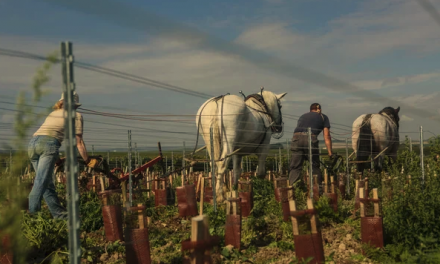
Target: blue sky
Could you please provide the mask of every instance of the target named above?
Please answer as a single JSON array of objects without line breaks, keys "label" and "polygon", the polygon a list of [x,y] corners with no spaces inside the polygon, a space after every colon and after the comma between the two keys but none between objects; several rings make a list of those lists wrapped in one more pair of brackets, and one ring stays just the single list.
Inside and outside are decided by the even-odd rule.
[{"label": "blue sky", "polygon": [[[69,40],[73,42],[75,57],[78,61],[87,62],[213,95],[243,91],[247,94],[258,92],[261,86],[277,93],[287,92],[283,106],[284,113],[301,116],[312,102],[321,102],[332,123],[350,126],[356,117],[364,113],[374,113],[387,106],[372,99],[356,97],[349,93],[332,90],[316,84],[300,80],[297,72],[280,71],[267,65],[259,65],[249,57],[260,52],[287,63],[301,66],[339,79],[403,104],[428,111],[438,120],[422,118],[409,108],[401,107],[401,130],[416,138],[420,124],[433,133],[440,133],[439,119],[440,79],[440,26],[413,0],[378,1],[312,0],[287,1],[279,0],[249,1],[119,1],[135,10],[140,16],[109,8],[106,4],[100,9],[104,13],[116,12],[106,19],[86,13],[90,1],[6,1],[0,2],[0,48],[16,49],[44,55],[58,49],[60,41]],[[195,114],[204,99],[180,94],[76,69],[75,75],[78,91],[84,108],[102,111],[144,114],[154,113],[181,114]],[[184,118],[184,123],[135,122],[86,115],[86,128],[91,130],[86,137],[86,144],[105,147],[125,147],[126,129],[132,126],[148,129],[178,130],[194,134],[153,133],[140,130],[132,135],[141,147],[154,146],[158,140],[180,145],[184,139],[190,147],[195,141],[195,118]],[[22,59],[0,57],[0,89],[5,99],[12,102],[19,89],[30,91],[31,77],[40,63]],[[60,69],[56,66],[52,71],[52,81],[45,87],[53,92],[40,104],[46,106],[57,100],[61,91]],[[281,141],[289,139],[296,125],[296,119],[286,119],[286,132]],[[201,44],[199,37],[189,38],[187,33],[193,34],[197,29],[213,38]],[[5,124],[13,121],[13,111],[0,110],[0,120]],[[248,56],[231,51],[237,45],[256,51]],[[2,128],[1,137],[3,143],[8,141],[12,132]],[[346,126],[334,125],[334,132],[341,134],[347,133]],[[162,16],[155,24],[150,13]],[[163,29],[172,29],[172,34],[163,37]],[[185,28],[168,27],[170,21]],[[104,127],[113,134],[100,133]],[[113,127],[96,122],[114,123]],[[13,108],[9,105],[0,104],[4,108]]]}]

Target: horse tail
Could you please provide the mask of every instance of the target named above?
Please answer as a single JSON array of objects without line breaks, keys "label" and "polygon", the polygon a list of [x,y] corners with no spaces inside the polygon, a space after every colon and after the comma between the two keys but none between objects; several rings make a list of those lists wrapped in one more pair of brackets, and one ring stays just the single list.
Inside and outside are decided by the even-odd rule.
[{"label": "horse tail", "polygon": [[221,140],[222,142],[220,126],[221,124],[219,118],[216,116],[213,121],[213,136],[214,158],[215,160],[219,160],[221,156]]},{"label": "horse tail", "polygon": [[[364,118],[360,128],[357,145],[358,145],[357,152],[356,160],[359,161],[367,161],[371,151],[371,146],[372,132],[370,120],[372,115],[371,114],[367,114]],[[357,171],[362,173],[365,167],[366,163],[358,163],[357,166]]]}]

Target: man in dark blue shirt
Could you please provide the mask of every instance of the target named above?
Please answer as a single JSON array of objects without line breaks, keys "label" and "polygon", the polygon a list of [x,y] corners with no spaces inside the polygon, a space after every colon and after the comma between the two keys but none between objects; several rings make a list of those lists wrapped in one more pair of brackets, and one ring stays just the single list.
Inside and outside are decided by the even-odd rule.
[{"label": "man in dark blue shirt", "polygon": [[328,117],[321,113],[322,109],[319,103],[313,103],[310,107],[310,112],[304,114],[299,118],[291,143],[292,158],[290,164],[289,181],[291,185],[300,179],[300,177],[305,159],[308,158],[309,149],[308,142],[308,128],[311,127],[312,137],[312,171],[313,175],[318,175],[318,182],[320,186],[322,182],[322,174],[320,169],[319,152],[319,142],[317,138],[320,133],[324,130],[324,136],[325,144],[327,148],[329,156],[332,156],[332,143],[330,133],[330,123]]}]

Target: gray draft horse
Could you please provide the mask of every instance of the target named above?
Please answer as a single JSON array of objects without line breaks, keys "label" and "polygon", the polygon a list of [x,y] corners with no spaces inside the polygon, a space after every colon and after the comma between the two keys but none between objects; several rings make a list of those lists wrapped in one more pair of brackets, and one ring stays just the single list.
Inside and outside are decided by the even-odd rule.
[{"label": "gray draft horse", "polygon": [[268,91],[263,91],[263,87],[260,93],[249,95],[244,99],[236,95],[227,95],[209,99],[199,108],[196,118],[196,125],[204,140],[209,154],[211,157],[210,128],[213,127],[213,151],[217,169],[216,176],[216,186],[217,202],[222,203],[224,200],[223,176],[229,162],[232,158],[233,163],[234,177],[233,182],[236,187],[241,173],[240,165],[243,156],[254,154],[258,155],[258,176],[265,177],[265,163],[269,150],[271,137],[278,133],[282,133],[283,127],[280,99],[281,100],[287,93],[278,94]]},{"label": "gray draft horse", "polygon": [[[391,107],[386,107],[377,114],[364,114],[360,116],[353,122],[352,131],[352,147],[356,154],[356,161],[367,161],[371,154],[373,159],[379,154],[381,154],[378,159],[374,159],[374,171],[378,172],[382,171],[384,155],[388,156],[394,162],[397,157],[397,153],[399,146],[399,115],[400,107],[395,109]],[[357,171],[363,173],[365,168],[369,168],[370,163],[357,163]]]}]

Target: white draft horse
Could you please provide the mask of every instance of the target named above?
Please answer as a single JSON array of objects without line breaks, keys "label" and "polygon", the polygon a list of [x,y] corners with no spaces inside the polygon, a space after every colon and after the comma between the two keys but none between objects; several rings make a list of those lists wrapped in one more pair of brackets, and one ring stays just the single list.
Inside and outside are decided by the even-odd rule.
[{"label": "white draft horse", "polygon": [[198,128],[198,132],[202,134],[209,155],[211,158],[210,128],[213,127],[213,137],[214,159],[216,162],[216,190],[217,202],[222,203],[224,200],[223,177],[231,158],[233,161],[233,184],[236,189],[241,172],[241,161],[243,156],[254,154],[258,155],[258,170],[257,175],[261,177],[265,177],[265,163],[269,150],[271,137],[278,133],[282,133],[283,125],[280,99],[284,97],[287,93],[277,95],[269,91],[264,91],[261,87],[261,92],[247,96],[243,101],[242,97],[235,95],[226,95],[212,98],[207,101],[199,108],[196,118],[196,124]]},{"label": "white draft horse", "polygon": [[[377,114],[364,114],[360,116],[353,122],[352,147],[356,154],[356,161],[367,161],[370,154],[374,159],[378,154],[382,154],[374,162],[374,171],[382,171],[382,167],[384,155],[388,156],[394,162],[397,157],[397,153],[399,146],[399,116],[400,106],[396,109],[390,107],[386,107]],[[357,163],[357,171],[363,173],[365,168],[369,168],[370,163]]]}]

